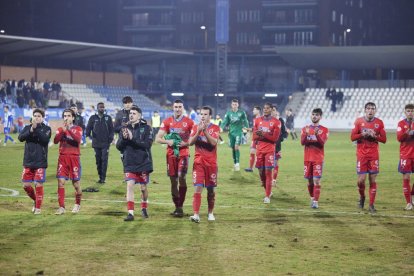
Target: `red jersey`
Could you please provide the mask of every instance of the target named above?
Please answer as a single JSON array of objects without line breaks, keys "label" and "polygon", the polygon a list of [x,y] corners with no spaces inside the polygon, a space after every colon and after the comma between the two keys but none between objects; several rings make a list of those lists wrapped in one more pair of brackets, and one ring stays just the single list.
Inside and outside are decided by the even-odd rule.
[{"label": "red jersey", "polygon": [[[253,140],[256,141],[257,145],[256,147],[257,151],[268,152],[275,152],[275,145],[279,137],[281,130],[281,121],[272,116],[266,117],[262,116],[255,119],[253,129]],[[255,133],[258,131],[262,131],[263,135],[259,136]]]},{"label": "red jersey", "polygon": [[[371,121],[367,121],[365,117],[357,118],[354,124],[354,127],[351,132],[351,141],[357,141],[357,157],[362,158],[378,160],[379,158],[379,147],[378,142],[386,143],[386,133],[384,127],[383,121],[379,119],[374,117]],[[368,131],[373,131],[376,137],[363,137],[361,134]]]},{"label": "red jersey", "polygon": [[[214,146],[208,142],[207,138],[202,131],[197,138],[195,145],[195,149],[194,164],[208,164],[211,166],[217,166],[217,145]],[[213,138],[218,139],[220,132],[220,127],[214,124],[210,123],[207,129],[209,133]],[[198,126],[194,125],[191,133],[191,137],[196,135]]]},{"label": "red jersey", "polygon": [[324,162],[324,145],[328,138],[329,134],[329,130],[325,127],[321,125],[316,126],[312,125],[309,125],[309,134],[306,134],[306,127],[302,128],[301,135],[301,144],[305,146],[304,149],[304,162]]},{"label": "red jersey", "polygon": [[400,143],[400,159],[414,159],[414,122],[410,122],[406,119],[403,119],[405,120],[401,120],[398,124],[397,131],[397,139]]},{"label": "red jersey", "polygon": [[61,127],[56,131],[56,135],[54,139],[54,143],[56,144],[60,143],[59,148],[59,154],[62,155],[72,155],[79,156],[80,154],[80,144],[82,137],[82,128],[79,126],[74,125],[68,130],[67,130]]},{"label": "red jersey", "polygon": [[[184,142],[188,142],[192,128],[193,128],[194,122],[189,118],[185,116],[178,120],[175,119],[173,115],[170,117],[166,118],[162,123],[159,129],[164,131],[168,134],[173,133],[178,133]],[[184,147],[180,147],[179,157],[180,156],[189,156],[189,150],[188,146]],[[172,147],[168,146],[167,149],[167,154],[170,155],[174,155],[174,152]]]}]

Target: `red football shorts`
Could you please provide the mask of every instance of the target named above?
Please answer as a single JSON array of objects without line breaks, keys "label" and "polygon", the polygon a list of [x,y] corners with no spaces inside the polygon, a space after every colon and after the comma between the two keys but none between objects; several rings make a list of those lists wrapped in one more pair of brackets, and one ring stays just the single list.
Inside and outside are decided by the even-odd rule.
[{"label": "red football shorts", "polygon": [[257,151],[256,154],[256,168],[261,169],[271,169],[275,167],[275,153],[274,151],[270,152],[265,152]]},{"label": "red football shorts", "polygon": [[23,169],[22,176],[22,182],[45,182],[46,178],[45,179],[46,173],[46,169],[44,168],[36,168],[38,169],[24,167]]},{"label": "red football shorts", "polygon": [[377,159],[375,160],[361,157],[357,159],[357,174],[378,174],[379,172],[379,160]]},{"label": "red football shorts", "polygon": [[167,158],[167,172],[168,176],[173,177],[179,177],[184,176],[187,174],[189,157],[187,156],[180,156],[178,157],[174,155],[167,155],[166,160]]},{"label": "red football shorts", "polygon": [[195,186],[212,187],[216,187],[217,185],[217,174],[218,170],[217,166],[210,166],[207,164],[194,164],[193,167],[193,185]]},{"label": "red football shorts", "polygon": [[398,167],[398,171],[403,174],[410,173],[414,173],[414,159],[400,159],[399,165]]},{"label": "red football shorts", "polygon": [[73,180],[75,181],[80,180],[81,176],[81,167],[80,158],[79,156],[71,155],[60,155],[58,161],[57,173],[56,177],[59,178],[63,178],[66,180]]},{"label": "red football shorts", "polygon": [[321,178],[322,176],[323,166],[323,162],[317,162],[305,161],[304,164],[304,178],[308,179],[315,178]]},{"label": "red football shorts", "polygon": [[125,176],[124,180],[126,181],[133,180],[135,181],[135,184],[148,184],[149,182],[149,174],[146,172],[127,172],[126,174],[125,172]]}]

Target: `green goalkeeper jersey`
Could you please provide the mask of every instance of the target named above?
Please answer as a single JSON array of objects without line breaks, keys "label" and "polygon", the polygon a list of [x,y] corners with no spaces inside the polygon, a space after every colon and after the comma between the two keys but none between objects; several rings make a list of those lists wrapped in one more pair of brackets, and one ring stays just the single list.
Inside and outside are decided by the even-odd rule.
[{"label": "green goalkeeper jersey", "polygon": [[247,116],[245,112],[241,110],[236,110],[238,111],[234,112],[230,109],[225,115],[224,119],[219,127],[223,128],[227,126],[229,126],[229,134],[234,135],[240,135],[242,134],[242,130],[244,127],[247,128],[249,127],[249,122],[248,124]]}]

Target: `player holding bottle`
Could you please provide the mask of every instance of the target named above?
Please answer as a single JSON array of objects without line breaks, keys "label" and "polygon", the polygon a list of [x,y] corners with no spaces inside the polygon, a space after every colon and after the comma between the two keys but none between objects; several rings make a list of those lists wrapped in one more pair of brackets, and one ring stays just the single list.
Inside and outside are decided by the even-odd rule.
[{"label": "player holding bottle", "polygon": [[59,144],[59,154],[57,171],[58,187],[58,197],[59,207],[55,214],[57,215],[61,215],[65,213],[65,190],[64,185],[67,180],[72,180],[72,183],[75,189],[75,204],[72,210],[72,213],[77,213],[80,211],[80,207],[82,194],[80,182],[81,175],[80,146],[82,138],[82,128],[73,124],[76,116],[75,112],[70,109],[65,109],[62,114],[63,120],[63,127],[59,127],[54,138],[54,144]]},{"label": "player holding bottle", "polygon": [[301,132],[301,143],[304,147],[304,176],[308,181],[308,189],[311,200],[311,208],[315,209],[319,208],[318,204],[321,188],[320,183],[322,175],[324,158],[324,146],[329,136],[329,132],[327,128],[319,124],[323,113],[319,107],[312,110],[311,118],[312,124],[304,127]]},{"label": "player holding bottle", "polygon": [[[155,142],[168,145],[166,157],[167,163],[167,173],[170,178],[172,200],[175,205],[175,210],[170,214],[176,217],[184,217],[183,206],[187,192],[186,176],[188,168],[189,154],[188,142],[194,123],[191,119],[183,115],[184,109],[184,103],[180,100],[175,100],[173,106],[173,116],[166,118],[162,123],[159,131],[156,137]],[[179,139],[173,140],[174,136]],[[179,143],[178,140],[182,140]],[[176,149],[174,154],[174,148]]]},{"label": "player holding bottle", "polygon": [[256,119],[253,128],[253,140],[257,143],[256,162],[256,168],[258,168],[262,185],[265,190],[265,196],[263,201],[265,204],[269,204],[272,193],[272,183],[273,175],[272,171],[274,167],[275,158],[275,145],[279,137],[281,129],[281,122],[271,115],[273,105],[269,103],[265,103],[263,109],[263,116]]},{"label": "player holding bottle", "polygon": [[405,210],[413,210],[414,190],[414,184],[410,191],[410,176],[414,171],[414,124],[413,120],[414,114],[414,104],[407,104],[404,111],[406,118],[402,120],[398,123],[397,132],[397,139],[400,143],[400,160],[398,170],[403,176],[403,193],[406,201],[406,205]]},{"label": "player holding bottle", "polygon": [[205,105],[200,111],[201,121],[198,125],[194,125],[191,134],[189,141],[189,145],[195,145],[195,154],[193,168],[193,184],[195,188],[193,199],[193,209],[194,215],[190,217],[190,220],[196,223],[200,222],[199,212],[201,203],[201,194],[205,186],[207,189],[208,213],[208,221],[216,221],[213,213],[215,201],[215,188],[217,185],[217,174],[218,170],[217,163],[217,145],[220,133],[220,129],[217,125],[210,123],[212,113],[212,109]]},{"label": "player holding bottle", "polygon": [[379,172],[379,146],[377,142],[386,143],[386,133],[384,129],[383,121],[375,117],[376,109],[376,105],[372,101],[365,104],[364,110],[365,114],[363,117],[357,118],[354,124],[354,127],[351,132],[351,141],[357,141],[357,162],[358,186],[360,197],[359,204],[359,208],[364,208],[365,198],[365,184],[366,176],[369,175],[369,182],[370,186],[369,191],[369,213],[376,213],[376,210],[374,206],[377,188],[376,177]]}]

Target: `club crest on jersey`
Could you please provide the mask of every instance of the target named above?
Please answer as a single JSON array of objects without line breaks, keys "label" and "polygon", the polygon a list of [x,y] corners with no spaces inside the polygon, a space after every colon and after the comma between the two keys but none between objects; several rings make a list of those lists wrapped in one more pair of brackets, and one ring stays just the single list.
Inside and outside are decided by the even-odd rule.
[{"label": "club crest on jersey", "polygon": [[207,132],[211,135],[213,132],[213,130],[211,129]]},{"label": "club crest on jersey", "polygon": [[379,124],[375,124],[374,126],[375,128],[379,128]]},{"label": "club crest on jersey", "polygon": [[320,129],[318,132],[319,135],[323,133],[322,129],[321,131]]},{"label": "club crest on jersey", "polygon": [[273,126],[273,122],[270,122],[270,126]]},{"label": "club crest on jersey", "polygon": [[183,122],[183,126],[186,127],[187,127],[187,123],[185,122]]}]

